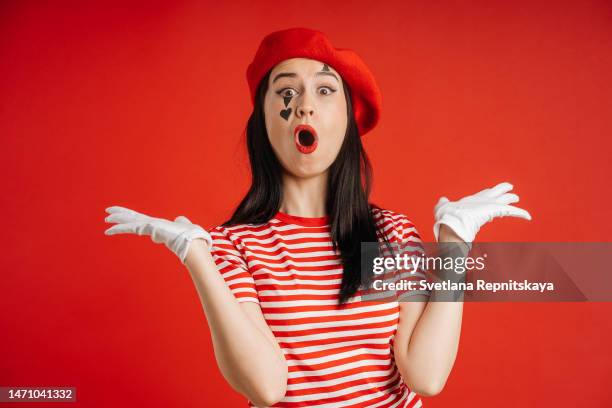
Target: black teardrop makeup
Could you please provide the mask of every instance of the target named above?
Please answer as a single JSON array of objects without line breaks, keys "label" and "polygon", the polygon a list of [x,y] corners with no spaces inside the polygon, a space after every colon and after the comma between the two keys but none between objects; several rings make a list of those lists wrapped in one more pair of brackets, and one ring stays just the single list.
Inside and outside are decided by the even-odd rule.
[{"label": "black teardrop makeup", "polygon": [[286,109],[281,110],[280,112],[280,116],[287,121],[289,120],[289,117],[292,111],[292,108],[288,107],[289,104],[293,97],[294,96],[285,96],[284,98],[283,96],[284,104]]}]

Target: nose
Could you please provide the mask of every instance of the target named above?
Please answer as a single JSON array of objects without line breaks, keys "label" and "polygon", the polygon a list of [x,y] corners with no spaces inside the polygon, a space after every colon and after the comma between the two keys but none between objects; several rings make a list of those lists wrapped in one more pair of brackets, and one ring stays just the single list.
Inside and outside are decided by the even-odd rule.
[{"label": "nose", "polygon": [[306,92],[303,97],[298,99],[298,105],[296,109],[296,116],[301,118],[305,115],[312,116],[314,115],[314,107],[312,103],[312,99],[308,93]]}]

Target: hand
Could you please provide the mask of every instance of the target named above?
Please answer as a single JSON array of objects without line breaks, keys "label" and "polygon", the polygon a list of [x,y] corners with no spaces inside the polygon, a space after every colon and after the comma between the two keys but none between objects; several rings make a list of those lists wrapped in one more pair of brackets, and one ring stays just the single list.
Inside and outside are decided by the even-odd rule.
[{"label": "hand", "polygon": [[445,197],[440,198],[434,210],[435,217],[434,230],[436,241],[438,241],[440,225],[446,225],[450,228],[463,240],[469,244],[474,241],[476,234],[483,225],[496,217],[512,216],[531,220],[530,214],[525,210],[508,204],[519,202],[519,198],[516,194],[508,193],[513,188],[512,184],[506,182],[498,184],[494,187],[483,190],[473,195],[465,197],[457,201],[450,201]]},{"label": "hand", "polygon": [[106,230],[105,235],[109,235],[127,233],[150,236],[153,242],[158,243],[164,243],[171,251],[177,255],[183,264],[192,240],[198,238],[202,238],[207,242],[208,248],[212,248],[212,239],[209,233],[198,225],[192,224],[185,216],[179,216],[175,218],[174,222],[165,219],[152,217],[142,214],[130,209],[118,206],[114,206],[106,208],[106,212],[110,215],[105,218],[105,222],[118,224]]}]

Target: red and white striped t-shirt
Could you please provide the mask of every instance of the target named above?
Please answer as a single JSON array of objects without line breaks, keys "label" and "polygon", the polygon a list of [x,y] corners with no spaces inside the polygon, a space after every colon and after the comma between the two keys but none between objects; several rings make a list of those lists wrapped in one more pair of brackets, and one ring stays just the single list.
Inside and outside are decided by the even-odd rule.
[{"label": "red and white striped t-shirt", "polygon": [[[213,240],[212,255],[221,274],[238,301],[258,303],[267,322],[285,355],[289,371],[286,396],[273,407],[420,407],[421,400],[402,380],[394,360],[393,343],[399,319],[399,303],[395,301],[362,301],[359,291],[343,309],[339,308],[337,302],[342,276],[342,267],[338,252],[333,252],[328,217],[314,218],[299,217],[279,212],[265,224],[246,224],[227,227],[218,226],[210,231]],[[390,242],[421,241],[418,231],[405,215],[372,206],[372,211],[379,230],[379,242],[383,232]]]}]

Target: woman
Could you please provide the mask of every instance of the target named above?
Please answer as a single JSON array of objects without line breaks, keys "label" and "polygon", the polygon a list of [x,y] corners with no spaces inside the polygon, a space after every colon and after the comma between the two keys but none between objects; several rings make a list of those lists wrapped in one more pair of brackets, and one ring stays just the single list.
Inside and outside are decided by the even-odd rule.
[{"label": "woman", "polygon": [[[401,294],[419,302],[364,302],[360,263],[361,242],[421,242],[417,230],[406,216],[368,203],[371,169],[359,137],[375,127],[380,113],[380,94],[371,73],[355,52],[334,48],[323,33],[299,27],[272,33],[263,40],[247,73],[254,108],[246,130],[252,177],[252,187],[228,221],[208,232],[181,216],[172,221],[147,216],[122,207],[108,207],[106,221],[119,224],[107,229],[106,234],[131,233],[150,236],[154,242],[162,242],[182,260],[194,280],[208,321],[219,368],[231,386],[247,398],[252,406],[399,407],[421,406],[419,395],[435,395],[443,388],[455,359],[460,334],[462,302],[427,302],[428,293],[414,291]],[[495,217],[508,215],[531,219],[527,211],[508,205],[519,200],[509,183],[504,183],[453,203],[443,196],[435,207],[434,233],[439,242],[472,242],[481,225]]]}]

